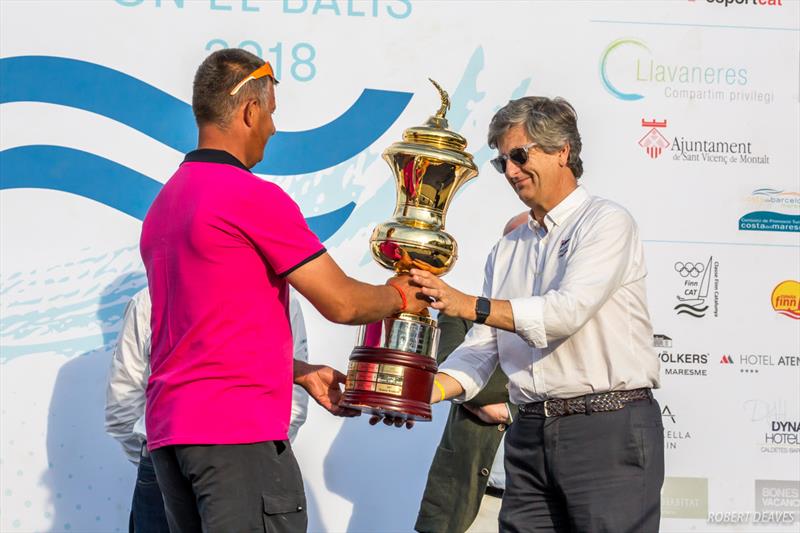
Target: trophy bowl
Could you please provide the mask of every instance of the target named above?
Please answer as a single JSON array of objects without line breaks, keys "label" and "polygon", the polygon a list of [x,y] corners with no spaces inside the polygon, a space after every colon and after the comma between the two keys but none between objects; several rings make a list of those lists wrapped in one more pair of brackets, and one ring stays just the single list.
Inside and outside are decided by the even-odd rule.
[{"label": "trophy bowl", "polygon": [[[471,155],[464,151],[467,143],[464,137],[447,129],[448,125],[445,115],[450,104],[448,95],[435,81],[430,80],[440,93],[441,109],[422,126],[404,130],[403,141],[394,143],[383,152],[383,159],[389,164],[395,178],[397,194],[395,210],[391,219],[377,226],[370,237],[370,250],[375,261],[382,266],[400,274],[415,268],[427,270],[440,277],[451,270],[457,258],[457,243],[451,235],[444,231],[446,213],[456,190],[479,173]],[[431,421],[430,398],[437,367],[436,360],[439,332],[435,320],[426,314],[400,313],[359,328],[356,346],[350,357],[343,401],[343,405],[370,413],[423,421]]]}]

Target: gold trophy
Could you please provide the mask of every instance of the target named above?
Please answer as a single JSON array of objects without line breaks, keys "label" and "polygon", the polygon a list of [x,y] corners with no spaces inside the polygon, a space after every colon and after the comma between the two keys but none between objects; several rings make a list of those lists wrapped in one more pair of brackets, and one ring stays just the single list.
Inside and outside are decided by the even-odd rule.
[{"label": "gold trophy", "polygon": [[[405,130],[402,142],[396,142],[383,152],[383,158],[390,166],[396,179],[397,191],[396,207],[392,219],[376,227],[370,239],[370,247],[373,257],[381,266],[399,273],[407,272],[412,268],[425,269],[440,277],[451,270],[457,257],[456,239],[444,231],[446,212],[455,193],[463,184],[479,174],[471,154],[464,151],[467,145],[466,138],[449,130],[445,115],[450,106],[448,94],[434,81],[430,80],[439,92],[442,106],[424,125]],[[437,368],[436,357],[439,333],[436,322],[426,314],[399,313],[381,321],[359,327],[356,347],[351,354],[343,402],[347,406],[367,412],[400,418],[431,421],[430,397]]]}]

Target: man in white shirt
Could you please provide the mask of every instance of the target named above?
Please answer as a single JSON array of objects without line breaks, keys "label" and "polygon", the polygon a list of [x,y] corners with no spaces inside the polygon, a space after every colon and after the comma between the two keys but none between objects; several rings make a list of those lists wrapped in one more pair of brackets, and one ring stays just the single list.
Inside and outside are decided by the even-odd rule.
[{"label": "man in white shirt", "polygon": [[[150,324],[151,304],[148,288],[144,288],[133,297],[126,307],[122,325],[112,359],[106,394],[105,417],[106,432],[120,443],[129,460],[137,466],[137,479],[134,492],[128,532],[169,533],[163,501],[151,459],[144,444],[146,440],[145,419],[145,393],[150,372],[149,360],[151,328]],[[308,362],[307,336],[301,308],[292,290],[290,294],[290,317],[293,340],[293,355],[295,360]],[[293,442],[307,416],[308,394],[300,385],[294,385],[288,438]]]},{"label": "man in white shirt", "polygon": [[520,407],[519,417],[507,432],[505,446],[506,486],[499,521],[501,532],[583,531],[658,531],[660,516],[660,491],[664,476],[663,431],[660,410],[650,391],[659,386],[659,361],[652,347],[652,329],[646,302],[644,254],[635,221],[625,209],[609,201],[589,195],[576,181],[583,173],[576,113],[570,104],[561,98],[526,97],[510,102],[495,115],[489,127],[489,144],[501,154],[491,162],[505,177],[530,212],[529,221],[501,239],[488,256],[482,297],[461,293],[426,271],[412,270],[413,279],[433,301],[432,307],[448,315],[476,321],[468,336],[439,369],[431,401],[465,401],[477,395],[498,363],[509,378],[510,399]]}]

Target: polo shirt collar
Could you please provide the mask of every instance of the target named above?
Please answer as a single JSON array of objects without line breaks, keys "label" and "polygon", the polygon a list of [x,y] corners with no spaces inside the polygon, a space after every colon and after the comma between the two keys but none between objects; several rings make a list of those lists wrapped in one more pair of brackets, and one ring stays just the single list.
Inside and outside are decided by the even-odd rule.
[{"label": "polo shirt collar", "polygon": [[589,195],[581,186],[579,186],[574,190],[548,213],[546,216],[554,225],[562,225],[570,215],[588,199]]},{"label": "polo shirt collar", "polygon": [[197,149],[186,154],[183,162],[198,162],[209,163],[228,164],[249,172],[251,171],[241,162],[235,157],[227,151],[214,149],[202,148],[204,149]]},{"label": "polo shirt collar", "polygon": [[[574,190],[557,205],[546,214],[544,218],[545,226],[544,231],[549,231],[550,228],[563,224],[575,210],[579,208],[590,196],[583,187],[579,186]],[[533,218],[532,213],[529,216],[529,225],[534,232],[540,229],[540,224]]]}]

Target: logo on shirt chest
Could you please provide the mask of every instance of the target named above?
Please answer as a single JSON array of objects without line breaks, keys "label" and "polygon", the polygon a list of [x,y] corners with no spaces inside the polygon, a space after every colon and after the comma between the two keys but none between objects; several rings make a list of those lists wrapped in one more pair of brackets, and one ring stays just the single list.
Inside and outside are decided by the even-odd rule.
[{"label": "logo on shirt chest", "polygon": [[566,255],[567,252],[569,248],[569,243],[571,239],[570,238],[566,238],[561,241],[559,246],[558,253],[558,257],[561,258]]},{"label": "logo on shirt chest", "polygon": [[719,308],[719,261],[715,261],[712,256],[706,261],[681,260],[674,263],[674,270],[679,280],[679,288],[676,296],[677,302],[673,309],[677,315],[683,315],[695,318],[704,318],[708,313],[718,318]]}]

